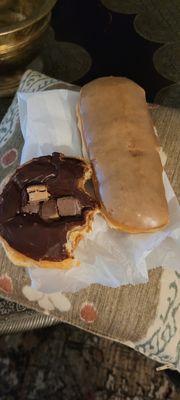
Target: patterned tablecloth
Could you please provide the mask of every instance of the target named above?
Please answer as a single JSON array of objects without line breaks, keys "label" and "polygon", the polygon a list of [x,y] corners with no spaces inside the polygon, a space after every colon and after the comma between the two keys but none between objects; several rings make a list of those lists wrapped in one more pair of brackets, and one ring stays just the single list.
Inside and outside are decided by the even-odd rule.
[{"label": "patterned tablecloth", "polygon": [[[0,293],[2,297],[0,304],[4,311],[4,316],[1,312],[0,323],[1,332],[6,332],[14,330],[54,324],[59,321],[63,321],[98,335],[120,342],[129,346],[151,358],[180,371],[180,291],[179,287],[180,277],[178,273],[160,267],[149,272],[149,283],[142,285],[130,286],[130,285],[115,289],[105,287],[98,285],[92,285],[86,289],[74,294],[59,294],[55,296],[43,294],[30,288],[30,279],[26,269],[13,266],[9,261],[1,248],[0,257]],[[166,169],[173,187],[179,198],[180,189],[178,185],[180,157],[179,159],[180,138],[178,131],[180,123],[180,111],[159,106],[151,105],[152,116],[160,137],[161,142],[168,157]],[[0,125],[0,174],[1,180],[11,173],[18,164],[23,143],[19,121],[17,99],[16,95],[11,105]],[[20,86],[21,91],[33,91],[64,87],[62,83],[39,73],[28,70],[23,77]],[[13,307],[15,306],[20,318],[14,322]],[[3,298],[17,303],[19,306],[4,304]]]}]

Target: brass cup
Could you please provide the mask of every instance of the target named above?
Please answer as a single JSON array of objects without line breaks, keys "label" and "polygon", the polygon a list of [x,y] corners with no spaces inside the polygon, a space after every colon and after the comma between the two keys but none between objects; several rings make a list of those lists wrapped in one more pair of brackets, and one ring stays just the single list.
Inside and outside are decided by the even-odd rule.
[{"label": "brass cup", "polygon": [[49,24],[51,14],[51,10],[56,2],[56,0],[0,0],[0,97],[11,95],[16,91],[21,77],[29,63],[37,56],[44,38],[44,34]]}]

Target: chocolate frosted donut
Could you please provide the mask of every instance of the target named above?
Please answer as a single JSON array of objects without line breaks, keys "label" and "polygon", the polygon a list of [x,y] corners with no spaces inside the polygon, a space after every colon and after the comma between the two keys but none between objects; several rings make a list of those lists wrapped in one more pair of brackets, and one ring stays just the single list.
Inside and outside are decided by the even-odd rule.
[{"label": "chocolate frosted donut", "polygon": [[45,156],[34,159],[18,168],[5,187],[0,197],[0,231],[1,239],[8,256],[15,264],[29,266],[34,264],[44,267],[56,267],[65,268],[70,266],[72,259],[72,253],[75,246],[84,233],[90,229],[92,217],[97,210],[97,201],[85,191],[84,187],[85,183],[91,176],[91,167],[83,161],[79,159],[64,156],[63,154],[53,153],[52,156]]}]

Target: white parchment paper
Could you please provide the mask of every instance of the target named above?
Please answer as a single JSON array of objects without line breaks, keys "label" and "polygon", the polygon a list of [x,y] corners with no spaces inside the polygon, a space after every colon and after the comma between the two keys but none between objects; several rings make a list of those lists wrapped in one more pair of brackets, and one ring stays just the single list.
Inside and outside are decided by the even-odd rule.
[{"label": "white parchment paper", "polygon": [[[80,242],[75,252],[75,256],[80,262],[80,266],[73,267],[69,270],[47,270],[34,267],[29,269],[33,287],[44,292],[54,292],[58,291],[69,292],[75,292],[93,283],[98,283],[106,286],[115,287],[122,285],[144,283],[148,281],[148,269],[160,266],[171,268],[180,271],[180,207],[165,172],[163,177],[170,215],[170,223],[166,229],[155,233],[147,234],[131,234],[120,232],[108,227],[106,221],[99,215],[95,216],[92,232],[87,234]],[[21,164],[35,157],[50,154],[54,151],[62,152],[69,156],[82,156],[81,143],[76,120],[75,108],[80,93],[62,89],[33,93],[18,93],[18,97],[20,121],[23,136],[25,141],[22,153]]]}]

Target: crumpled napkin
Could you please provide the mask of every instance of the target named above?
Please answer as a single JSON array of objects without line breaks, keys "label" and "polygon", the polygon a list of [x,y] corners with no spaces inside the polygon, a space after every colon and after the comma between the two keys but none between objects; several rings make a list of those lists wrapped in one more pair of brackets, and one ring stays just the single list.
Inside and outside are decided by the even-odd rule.
[{"label": "crumpled napkin", "polygon": [[[163,173],[164,184],[170,212],[170,224],[163,230],[155,233],[143,234],[130,234],[117,231],[109,227],[104,219],[99,214],[95,217],[92,231],[81,240],[75,252],[75,258],[80,261],[80,266],[73,267],[69,270],[52,270],[36,268],[29,268],[33,288],[49,293],[58,291],[67,292],[75,292],[92,284],[96,283],[111,287],[117,287],[121,285],[144,283],[148,281],[148,270],[160,266],[171,268],[180,271],[180,207],[171,186],[165,173]],[[21,164],[35,157],[50,154],[54,151],[62,152],[66,155],[75,157],[82,156],[81,140],[77,127],[75,107],[79,97],[79,93],[64,89],[41,92],[31,93],[18,93],[18,97],[20,121],[23,136],[25,141],[22,153]]]}]

